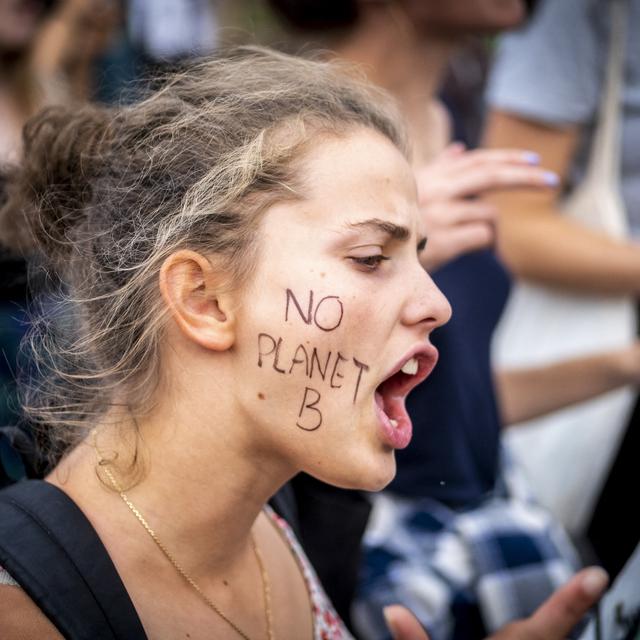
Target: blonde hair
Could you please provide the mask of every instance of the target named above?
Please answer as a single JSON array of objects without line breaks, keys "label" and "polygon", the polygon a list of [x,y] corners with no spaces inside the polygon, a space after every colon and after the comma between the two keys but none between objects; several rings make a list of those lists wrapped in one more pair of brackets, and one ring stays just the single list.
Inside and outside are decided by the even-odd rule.
[{"label": "blonde hair", "polygon": [[58,299],[39,314],[27,343],[32,363],[24,389],[23,408],[31,421],[48,426],[52,462],[85,435],[92,422],[118,402],[135,412],[148,407],[159,379],[159,350],[164,314],[157,283],[160,265],[173,252],[184,247],[219,257],[235,286],[248,276],[259,249],[258,225],[261,212],[275,201],[304,197],[304,186],[296,166],[304,153],[320,135],[343,135],[355,127],[367,127],[380,132],[406,153],[406,144],[389,101],[362,82],[349,76],[333,64],[302,59],[258,48],[243,48],[213,59],[196,63],[164,80],[160,88],[138,104],[116,109],[88,106],[75,111],[59,107],[47,109],[26,124],[24,162],[8,178],[8,199],[0,213],[4,241],[28,249],[36,247],[46,259],[50,274],[61,282]]}]

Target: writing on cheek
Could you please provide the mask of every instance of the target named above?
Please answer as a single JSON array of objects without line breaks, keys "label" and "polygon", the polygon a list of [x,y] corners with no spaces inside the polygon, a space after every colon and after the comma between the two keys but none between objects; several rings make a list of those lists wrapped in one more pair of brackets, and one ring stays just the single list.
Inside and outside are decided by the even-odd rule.
[{"label": "writing on cheek", "polygon": [[[363,375],[370,367],[352,355],[344,354],[338,350],[328,350],[320,344],[313,345],[309,343],[292,346],[281,336],[275,336],[263,331],[258,336],[258,367],[270,368],[281,375],[302,376],[313,382],[315,386],[305,385],[295,426],[307,431],[315,431],[322,425],[323,419],[321,404],[322,396],[318,387],[334,390],[343,388],[345,380],[353,379],[353,389],[352,403],[356,403]],[[344,318],[344,306],[338,295],[317,296],[313,290],[309,290],[306,299],[297,296],[292,289],[286,288],[285,293],[284,318],[285,323],[300,321],[325,333],[333,332],[340,327]]]}]

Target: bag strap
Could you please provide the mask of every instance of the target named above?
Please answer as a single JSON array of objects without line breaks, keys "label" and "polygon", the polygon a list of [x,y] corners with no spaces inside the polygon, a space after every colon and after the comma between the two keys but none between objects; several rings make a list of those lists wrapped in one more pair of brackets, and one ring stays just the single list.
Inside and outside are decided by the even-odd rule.
[{"label": "bag strap", "polygon": [[617,201],[617,206],[606,211],[609,219],[604,221],[606,227],[617,236],[628,236],[628,224],[625,213],[625,208],[620,195],[620,162],[621,152],[620,148],[622,129],[621,123],[622,117],[626,42],[628,9],[627,0],[609,0],[610,11],[608,52],[604,75],[602,99],[600,103],[584,180],[596,184],[606,187]]},{"label": "bag strap", "polygon": [[18,483],[0,492],[0,563],[20,585],[35,603],[65,637],[76,640],[146,640],[146,635],[133,605],[112,561],[94,529],[77,505],[62,491],[53,485],[42,481],[32,480]]}]

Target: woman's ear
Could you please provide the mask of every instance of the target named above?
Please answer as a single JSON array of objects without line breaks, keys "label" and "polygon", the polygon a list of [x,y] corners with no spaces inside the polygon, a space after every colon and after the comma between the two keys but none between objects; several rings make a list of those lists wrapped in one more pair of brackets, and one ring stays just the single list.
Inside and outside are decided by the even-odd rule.
[{"label": "woman's ear", "polygon": [[170,255],[164,262],[160,270],[159,281],[161,293],[173,318],[184,336],[205,348],[221,351],[227,350],[233,345],[235,338],[235,315],[233,311],[232,296],[223,287],[227,277],[223,272],[217,271],[209,260],[199,253],[188,250],[180,250]]}]

